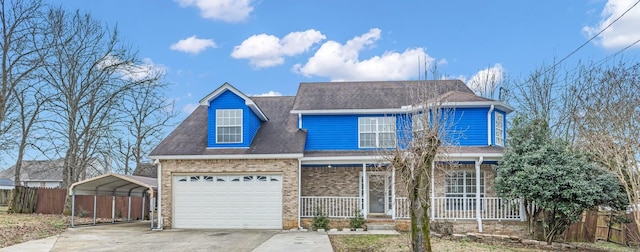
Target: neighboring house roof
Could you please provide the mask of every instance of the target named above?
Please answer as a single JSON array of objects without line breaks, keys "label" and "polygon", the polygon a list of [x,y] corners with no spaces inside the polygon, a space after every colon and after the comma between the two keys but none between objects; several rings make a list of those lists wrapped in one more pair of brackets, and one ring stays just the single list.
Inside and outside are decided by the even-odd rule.
[{"label": "neighboring house roof", "polygon": [[[26,160],[22,162],[22,166],[20,174],[20,181],[62,181],[62,172],[64,161],[64,159],[58,159],[56,160]],[[0,178],[6,178],[11,180],[15,180],[15,164],[4,171],[0,172]]]},{"label": "neighboring house roof", "polygon": [[6,178],[0,178],[0,186],[14,186],[14,181],[10,179]]},{"label": "neighboring house roof", "polygon": [[250,97],[269,119],[269,121],[263,122],[255,136],[249,148],[224,148],[226,149],[207,148],[207,139],[208,135],[207,128],[208,106],[202,104],[189,116],[166,138],[148,155],[152,158],[156,156],[211,155],[231,155],[254,154],[303,154],[306,137],[306,132],[297,128],[297,116],[289,113],[293,105],[295,97],[287,96],[278,96],[274,97]]},{"label": "neighboring house roof", "polygon": [[[22,162],[22,166],[20,174],[20,180],[25,182],[30,181],[57,181],[62,182],[64,159],[51,160],[25,160]],[[86,177],[93,177],[103,173],[103,168],[96,160],[88,168]],[[6,178],[13,181],[15,178],[15,165],[14,165],[0,172],[0,178]]]},{"label": "neighboring house roof", "polygon": [[414,104],[418,98],[425,98],[418,95],[423,92],[435,92],[435,94],[430,93],[429,97],[439,96],[451,91],[457,91],[460,93],[465,93],[475,96],[472,90],[467,87],[461,80],[427,80],[425,81],[379,81],[357,82],[345,82],[301,83],[298,90],[293,108],[294,111],[315,110],[363,109],[378,109],[399,108],[409,105]]},{"label": "neighboring house roof", "polygon": [[136,167],[135,172],[134,170],[133,175],[138,176],[140,176],[152,178],[157,178],[157,166],[156,164],[148,163],[141,163],[140,165]]}]

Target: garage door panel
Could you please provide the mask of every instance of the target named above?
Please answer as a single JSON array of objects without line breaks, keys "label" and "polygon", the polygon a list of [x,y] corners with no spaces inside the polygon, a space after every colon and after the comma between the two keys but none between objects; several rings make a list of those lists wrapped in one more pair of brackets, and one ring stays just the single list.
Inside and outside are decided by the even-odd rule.
[{"label": "garage door panel", "polygon": [[174,227],[179,228],[253,228],[276,229],[282,228],[282,183],[280,175],[263,175],[259,174],[239,175],[202,175],[174,176],[173,182],[174,214]]}]

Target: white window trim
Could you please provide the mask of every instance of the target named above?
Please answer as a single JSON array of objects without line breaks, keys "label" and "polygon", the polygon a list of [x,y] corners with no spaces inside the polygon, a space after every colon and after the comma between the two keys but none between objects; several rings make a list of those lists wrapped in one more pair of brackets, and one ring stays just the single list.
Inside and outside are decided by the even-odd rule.
[{"label": "white window trim", "polygon": [[[395,117],[358,117],[358,148],[394,148],[397,143],[396,126],[396,122]],[[361,146],[361,133],[371,133],[375,134],[375,146]],[[393,133],[393,145],[389,146],[380,146],[380,133]],[[376,120],[375,126],[375,130],[371,131],[361,131],[361,123],[365,120]],[[377,126],[387,118],[393,118],[391,121],[392,123],[390,131],[379,131]]]},{"label": "white window trim", "polygon": [[[462,179],[463,181],[463,186],[464,192],[460,193],[461,192],[455,193],[447,193],[447,187],[449,186],[447,177],[450,173],[445,174],[445,189],[444,187],[445,195],[445,199],[449,197],[454,198],[463,198],[463,201],[472,200],[476,199],[476,192],[466,192],[468,186],[467,183],[467,179],[470,178],[476,179],[475,172],[474,170],[456,170],[450,172],[453,173],[463,172],[464,174]],[[486,197],[486,177],[485,171],[481,170],[480,172],[480,176],[482,183],[480,188],[481,190],[480,194],[482,198]],[[466,205],[465,209],[457,209],[460,210],[475,210],[475,207]],[[450,195],[459,195],[462,194],[462,197],[454,197]],[[485,209],[484,205],[480,205],[481,209]],[[471,197],[467,197],[467,195],[474,195]],[[473,173],[473,176],[469,175]],[[475,183],[473,186],[475,187]],[[459,185],[454,185],[457,186]]]},{"label": "white window trim", "polygon": [[[242,109],[216,109],[216,143],[219,144],[232,144],[243,143],[243,129],[243,113]],[[219,139],[219,128],[222,127],[236,127],[239,126],[240,128],[240,141],[236,142],[221,142]],[[234,111],[238,112],[239,110],[240,120],[240,125],[231,125],[219,126],[218,123],[218,112],[220,111]]]},{"label": "white window trim", "polygon": [[503,113],[495,112],[495,133],[494,131],[495,139],[495,144],[498,146],[503,146],[505,145],[504,132],[504,117]]}]

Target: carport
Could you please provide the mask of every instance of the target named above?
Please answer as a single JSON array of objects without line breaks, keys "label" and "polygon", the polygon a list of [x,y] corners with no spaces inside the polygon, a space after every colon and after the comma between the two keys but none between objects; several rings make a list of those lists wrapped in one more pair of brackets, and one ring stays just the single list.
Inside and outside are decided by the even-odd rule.
[{"label": "carport", "polygon": [[71,226],[75,227],[74,221],[75,213],[75,195],[94,195],[93,208],[93,225],[96,225],[96,212],[97,196],[100,195],[112,196],[112,223],[115,223],[115,196],[121,196],[128,197],[128,216],[127,221],[131,221],[131,197],[142,197],[142,215],[144,218],[145,206],[145,199],[148,194],[149,201],[149,208],[151,212],[150,218],[151,222],[151,229],[158,228],[154,224],[154,219],[157,189],[157,179],[153,178],[139,176],[115,174],[106,174],[75,183],[71,185],[69,192],[72,197],[71,222]]}]

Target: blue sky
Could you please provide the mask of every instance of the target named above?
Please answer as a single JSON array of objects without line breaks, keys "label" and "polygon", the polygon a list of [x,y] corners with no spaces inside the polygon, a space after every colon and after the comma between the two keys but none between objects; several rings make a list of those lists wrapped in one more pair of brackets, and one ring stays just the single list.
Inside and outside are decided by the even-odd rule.
[{"label": "blue sky", "polygon": [[[249,95],[273,94],[294,95],[300,82],[351,80],[419,80],[418,57],[430,64],[437,62],[439,71],[449,78],[459,78],[467,82],[479,74],[490,73],[513,77],[526,75],[543,63],[566,56],[634,4],[637,0],[616,0],[566,1],[548,0],[526,1],[457,1],[285,0],[272,1],[232,0],[145,0],[127,1],[105,0],[67,0],[52,2],[68,8],[86,11],[110,26],[117,25],[122,39],[136,49],[147,66],[165,70],[167,82],[171,83],[167,98],[175,100],[180,120],[187,116],[200,99],[225,82],[230,83]],[[578,60],[599,60],[640,39],[640,6],[636,6],[597,38],[568,59],[569,64]],[[637,56],[640,51],[639,45],[624,52],[631,57]]]}]

